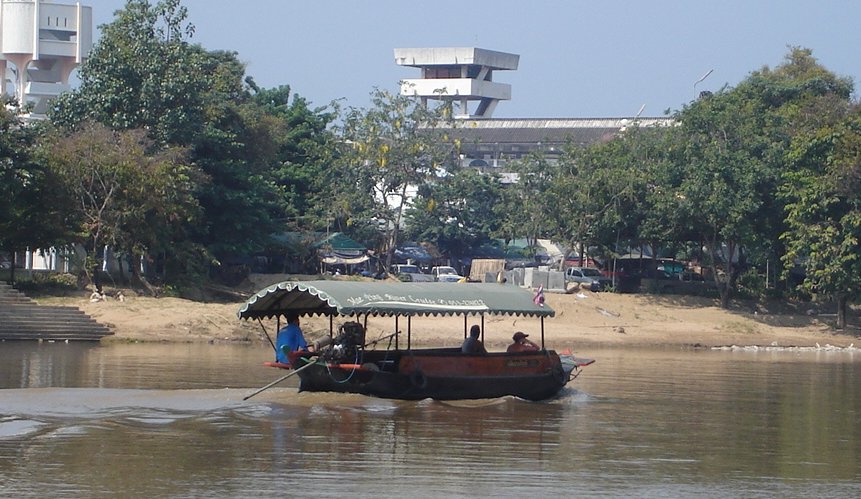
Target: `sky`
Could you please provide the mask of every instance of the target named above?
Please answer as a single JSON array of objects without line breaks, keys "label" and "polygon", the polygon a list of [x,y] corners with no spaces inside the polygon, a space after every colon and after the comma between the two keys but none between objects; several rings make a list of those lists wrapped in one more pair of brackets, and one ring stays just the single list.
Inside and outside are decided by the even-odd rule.
[{"label": "sky", "polygon": [[[211,50],[234,50],[259,86],[269,88],[285,85],[318,107],[339,99],[344,107],[368,108],[374,88],[397,92],[400,79],[419,78],[419,69],[395,65],[394,48],[439,47],[476,47],[521,55],[518,70],[494,72],[494,81],[512,85],[512,100],[499,102],[493,118],[584,118],[636,116],[662,116],[666,112],[680,109],[702,91],[735,86],[755,70],[781,65],[791,46],[807,47],[824,67],[861,85],[861,1],[855,0],[629,0],[435,0],[428,2],[400,0],[183,0],[196,31],[191,41]],[[95,38],[100,37],[99,25],[110,22],[126,0],[81,0],[93,8]]]}]

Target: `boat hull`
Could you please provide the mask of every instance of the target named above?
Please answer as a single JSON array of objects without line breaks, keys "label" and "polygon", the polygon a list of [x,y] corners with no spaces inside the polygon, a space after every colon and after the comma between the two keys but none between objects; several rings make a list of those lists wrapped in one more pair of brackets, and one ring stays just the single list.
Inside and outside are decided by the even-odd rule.
[{"label": "boat hull", "polygon": [[300,378],[300,391],[354,393],[392,399],[415,400],[428,398],[440,400],[480,399],[513,396],[528,400],[544,400],[554,396],[569,382],[570,372],[561,363],[558,355],[552,351],[511,354],[501,353],[478,355],[463,354],[455,350],[434,349],[380,354],[366,352],[361,363],[342,363],[320,360],[297,373]]}]

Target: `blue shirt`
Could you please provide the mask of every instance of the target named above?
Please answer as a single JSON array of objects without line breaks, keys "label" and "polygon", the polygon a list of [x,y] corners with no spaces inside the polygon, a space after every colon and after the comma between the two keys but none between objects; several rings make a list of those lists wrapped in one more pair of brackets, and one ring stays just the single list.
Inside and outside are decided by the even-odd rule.
[{"label": "blue shirt", "polygon": [[298,324],[289,324],[278,332],[276,340],[276,361],[283,363],[289,363],[287,353],[294,351],[307,349],[307,345],[300,328]]}]

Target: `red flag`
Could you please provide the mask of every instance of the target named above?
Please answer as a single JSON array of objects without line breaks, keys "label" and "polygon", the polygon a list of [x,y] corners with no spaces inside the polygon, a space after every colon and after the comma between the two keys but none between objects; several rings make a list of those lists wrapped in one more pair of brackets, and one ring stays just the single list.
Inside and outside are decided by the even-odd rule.
[{"label": "red flag", "polygon": [[540,306],[544,306],[545,297],[544,296],[543,285],[540,285],[537,291],[533,300],[536,305]]}]

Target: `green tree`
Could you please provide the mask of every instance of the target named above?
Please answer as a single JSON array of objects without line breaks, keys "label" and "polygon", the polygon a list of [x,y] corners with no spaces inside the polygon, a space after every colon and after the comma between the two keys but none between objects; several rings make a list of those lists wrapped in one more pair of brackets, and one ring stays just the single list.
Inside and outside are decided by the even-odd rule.
[{"label": "green tree", "polygon": [[336,147],[332,132],[328,128],[335,117],[334,111],[324,107],[311,109],[307,100],[292,94],[287,86],[269,90],[252,87],[249,95],[240,99],[217,99],[207,108],[210,121],[194,148],[193,158],[212,178],[212,182],[201,190],[200,198],[206,214],[205,223],[198,237],[220,259],[231,255],[252,253],[261,249],[271,234],[278,231],[318,229],[326,224],[321,214],[331,203],[331,188],[326,179],[338,176],[331,171],[336,163]]},{"label": "green tree", "polygon": [[[769,146],[760,132],[761,127],[758,122],[762,114],[753,101],[745,99],[737,92],[723,91],[699,101],[680,114],[681,126],[687,140],[684,158],[689,165],[679,193],[697,209],[695,222],[702,233],[711,260],[712,270],[721,298],[721,306],[727,309],[738,277],[745,264],[742,253],[745,246],[753,243],[756,230],[756,218],[763,205],[759,184],[774,176],[763,160],[763,149]],[[723,268],[717,268],[722,261]]]},{"label": "green tree", "polygon": [[474,169],[462,169],[451,175],[443,176],[422,186],[407,213],[406,233],[408,238],[419,241],[432,241],[445,254],[462,256],[470,249],[489,242],[493,233],[497,230],[497,220],[493,213],[500,200],[501,185],[496,175],[484,174]]},{"label": "green tree", "polygon": [[[0,249],[11,253],[28,248],[45,248],[64,245],[72,239],[72,235],[68,229],[66,208],[70,199],[64,197],[57,178],[35,154],[40,135],[40,127],[26,125],[20,120],[16,100],[4,98],[0,110]],[[14,281],[14,267],[12,267],[12,277]]]},{"label": "green tree", "polygon": [[190,146],[190,159],[209,177],[209,182],[198,186],[196,196],[203,211],[203,218],[190,232],[193,239],[207,248],[216,266],[233,255],[246,255],[261,248],[268,237],[276,228],[275,219],[282,196],[271,172],[277,166],[277,145],[273,135],[279,126],[276,119],[258,114],[255,106],[240,102],[214,99],[207,108],[207,119],[195,141]]},{"label": "green tree", "polygon": [[289,86],[268,90],[258,88],[251,78],[245,77],[245,67],[233,52],[209,52],[188,42],[194,31],[180,0],[162,0],[154,5],[144,0],[130,0],[111,23],[102,27],[103,35],[81,70],[81,87],[58,100],[52,120],[70,130],[89,118],[115,130],[146,129],[154,142],[153,149],[179,146],[187,149],[189,161],[205,173],[207,181],[196,185],[194,193],[203,214],[186,231],[191,241],[206,248],[207,252],[191,251],[216,266],[234,256],[244,256],[264,248],[271,233],[286,228],[289,223],[303,218],[325,196],[315,196],[318,186],[314,181],[329,164],[331,134],[324,131],[335,115],[323,109],[310,109],[306,101],[295,95],[291,104]]},{"label": "green tree", "polygon": [[[259,124],[269,123],[270,133],[257,134],[267,145],[257,143],[252,145],[252,149],[273,148],[267,154],[271,157],[273,180],[282,192],[282,199],[279,205],[277,217],[297,229],[325,227],[332,213],[332,185],[342,173],[338,168],[339,148],[337,138],[330,128],[339,112],[335,104],[313,108],[307,100],[292,93],[289,85],[272,89],[255,89],[251,99],[254,111],[260,117]],[[337,219],[339,225],[336,230],[344,232],[349,231],[341,219]]]},{"label": "green tree", "polygon": [[856,105],[851,115],[835,124],[821,127],[813,135],[796,137],[790,156],[796,169],[788,174],[787,195],[793,201],[787,204],[787,221],[790,229],[782,235],[789,248],[784,258],[788,267],[799,263],[806,273],[801,286],[809,292],[834,298],[837,305],[837,328],[846,328],[848,302],[861,296],[861,184],[861,109]]},{"label": "green tree", "polygon": [[187,22],[187,11],[180,0],[162,0],[155,4],[145,0],[129,0],[122,10],[117,11],[115,21],[100,27],[103,33],[80,70],[81,83],[77,90],[61,95],[55,102],[51,120],[58,125],[71,128],[88,121],[95,121],[116,130],[146,129],[154,141],[163,144],[186,145],[192,142],[204,120],[203,105],[209,79],[213,77],[212,69],[206,67],[202,51],[187,42],[194,32],[194,26]]},{"label": "green tree", "polygon": [[632,175],[629,153],[629,142],[624,136],[608,142],[604,142],[585,147],[573,144],[566,145],[554,167],[554,180],[550,187],[551,210],[547,214],[555,219],[553,238],[564,243],[568,253],[560,264],[574,251],[582,257],[593,246],[602,247],[605,253],[615,249],[623,231],[624,217],[633,211],[624,209],[634,200],[636,174]]},{"label": "green tree", "polygon": [[551,187],[554,181],[554,170],[551,162],[542,150],[531,152],[525,158],[509,162],[510,171],[515,174],[516,180],[502,189],[501,202],[498,209],[501,215],[498,232],[507,243],[520,237],[524,237],[530,250],[534,250],[537,245],[537,239],[546,237],[555,231],[554,219],[550,214],[555,203],[551,197]]},{"label": "green tree", "polygon": [[577,251],[581,256],[590,249],[593,256],[611,257],[623,248],[649,246],[653,253],[653,267],[659,251],[676,248],[678,242],[695,236],[691,229],[690,204],[681,191],[686,166],[681,157],[684,141],[677,127],[642,127],[635,123],[611,140],[586,147],[568,144],[556,163],[550,195],[552,210],[548,213],[556,218],[554,239],[565,242],[569,251]]},{"label": "green tree", "polygon": [[409,202],[410,189],[416,189],[433,180],[450,166],[454,147],[439,127],[450,117],[450,107],[445,105],[434,108],[424,107],[413,98],[395,95],[378,89],[371,93],[372,107],[368,109],[351,108],[346,114],[341,132],[341,140],[350,146],[346,158],[348,167],[359,173],[358,178],[349,174],[346,179],[351,182],[343,188],[357,190],[373,208],[369,218],[381,226],[386,233],[381,252],[386,255],[385,266],[390,269],[394,252],[398,245],[405,212]]},{"label": "green tree", "polygon": [[697,227],[702,233],[714,265],[722,260],[725,278],[718,283],[722,305],[727,306],[739,275],[749,264],[748,257],[753,254],[759,260],[784,253],[779,237],[785,230],[784,206],[787,200],[779,195],[787,167],[787,153],[792,136],[813,128],[839,110],[841,101],[845,102],[851,92],[851,83],[835,76],[817,64],[809,49],[791,48],[784,63],[773,70],[765,68],[753,73],[734,89],[726,89],[694,103],[677,114],[686,145],[684,159],[688,165],[682,192],[695,209]]},{"label": "green tree", "polygon": [[657,260],[661,251],[668,251],[674,255],[678,243],[691,237],[690,226],[690,213],[688,201],[681,188],[687,174],[685,161],[678,157],[679,148],[676,142],[678,134],[675,128],[642,130],[638,137],[640,151],[637,155],[640,193],[638,207],[640,218],[637,229],[637,240],[650,247],[653,262],[652,267],[657,268]]},{"label": "green tree", "polygon": [[850,79],[837,76],[818,63],[809,49],[791,46],[782,64],[772,69],[766,67],[754,72],[735,89],[750,99],[759,102],[759,116],[764,117],[756,130],[765,144],[760,153],[769,173],[759,184],[762,206],[757,214],[753,241],[745,245],[746,255],[751,262],[763,266],[766,259],[771,263],[780,261],[786,250],[781,235],[788,230],[786,219],[786,203],[792,201],[780,194],[784,191],[783,186],[788,180],[787,174],[791,174],[796,168],[791,157],[790,142],[800,135],[809,136],[822,126],[833,124],[846,116],[853,87]]},{"label": "green tree", "polygon": [[[147,153],[153,146],[143,130],[115,132],[97,124],[85,124],[76,132],[69,135],[57,133],[43,143],[41,154],[45,161],[62,180],[62,184],[76,204],[72,216],[76,223],[75,231],[89,254],[85,272],[89,272],[103,247],[109,246],[123,250],[135,261],[146,255],[163,252],[185,238],[184,227],[194,222],[198,207],[191,193],[199,181],[194,178],[198,173],[184,162],[184,152],[174,148],[162,149],[156,154]],[[153,291],[142,275],[137,278]],[[137,266],[131,264],[131,270],[136,274]]]}]

